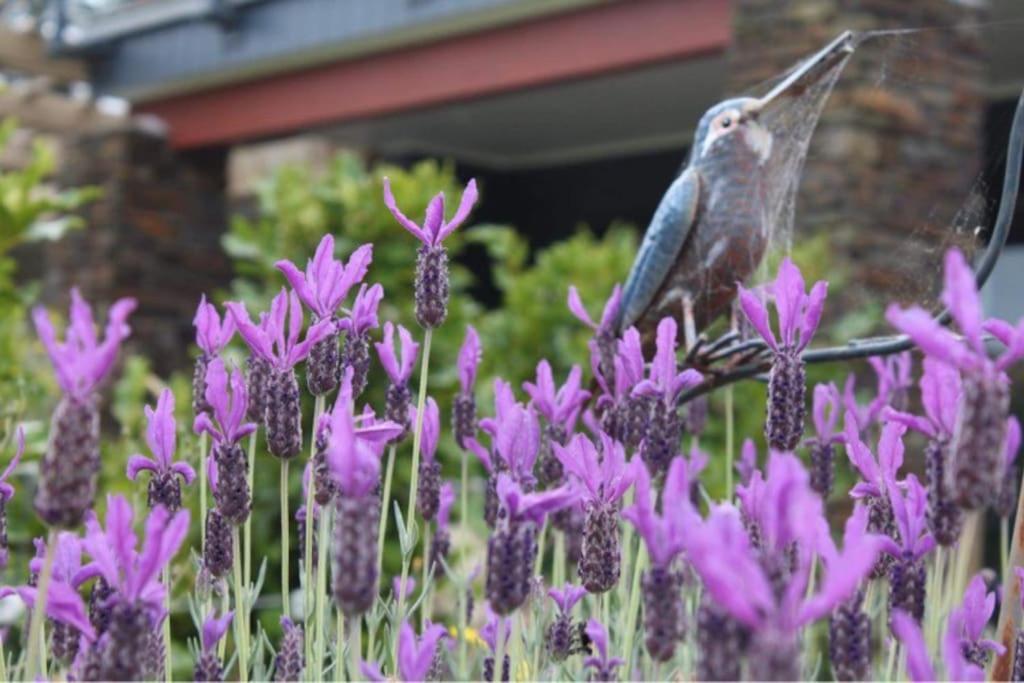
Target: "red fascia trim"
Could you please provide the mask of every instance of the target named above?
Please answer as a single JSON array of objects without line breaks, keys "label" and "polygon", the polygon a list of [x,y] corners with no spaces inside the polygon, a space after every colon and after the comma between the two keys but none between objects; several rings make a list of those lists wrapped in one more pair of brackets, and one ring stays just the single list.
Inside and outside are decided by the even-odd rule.
[{"label": "red fascia trim", "polygon": [[321,125],[468,99],[722,51],[731,39],[731,3],[726,0],[626,0],[428,44],[148,102],[139,108],[168,122],[173,145],[179,149],[230,143]]}]

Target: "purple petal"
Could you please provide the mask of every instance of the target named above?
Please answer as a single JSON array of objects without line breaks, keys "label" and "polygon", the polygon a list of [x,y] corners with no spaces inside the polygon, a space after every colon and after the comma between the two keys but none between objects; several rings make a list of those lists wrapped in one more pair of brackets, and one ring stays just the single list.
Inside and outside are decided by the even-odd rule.
[{"label": "purple petal", "polygon": [[375,345],[381,365],[393,384],[399,385],[402,384],[401,372],[395,350],[394,343],[394,334],[395,330],[394,326],[390,321],[386,321],[384,324],[382,341]]},{"label": "purple petal", "polygon": [[225,634],[232,620],[234,612],[229,610],[225,614],[218,618],[211,615],[207,617],[203,624],[201,636],[201,644],[203,652],[208,652],[212,650]]},{"label": "purple petal", "polygon": [[778,350],[778,344],[769,324],[767,309],[762,301],[754,292],[739,285],[739,301],[741,310],[754,328],[773,350]]},{"label": "purple petal", "polygon": [[455,214],[449,222],[444,223],[438,236],[438,242],[442,241],[456,229],[465,222],[478,198],[478,193],[475,179],[471,179],[464,190],[458,207]]},{"label": "purple petal", "polygon": [[422,230],[430,238],[429,245],[435,247],[440,246],[442,238],[441,233],[444,221],[445,199],[442,191],[432,198],[427,207]]},{"label": "purple petal", "polygon": [[[440,436],[440,415],[438,405],[432,397],[427,397],[421,428],[421,454],[425,461],[430,462],[434,460]],[[416,410],[412,408],[413,420],[417,419]]]},{"label": "purple petal", "polygon": [[1004,445],[1004,461],[1009,469],[1017,458],[1021,442],[1021,427],[1018,420],[1015,416],[1011,416],[1007,418],[1006,427],[1006,433]]},{"label": "purple petal", "polygon": [[592,329],[597,330],[597,326],[590,317],[580,298],[577,288],[572,284],[568,291],[568,306],[573,315],[584,324]]},{"label": "purple petal", "polygon": [[918,307],[903,310],[894,304],[886,310],[886,318],[890,324],[908,336],[925,354],[962,369],[973,369],[979,366],[978,357],[969,350],[947,329],[939,324],[930,313]]},{"label": "purple petal", "polygon": [[196,474],[193,468],[187,463],[183,461],[179,461],[172,464],[171,471],[180,476],[181,476],[185,484],[188,485],[194,481]]},{"label": "purple petal", "polygon": [[945,285],[942,294],[942,301],[949,309],[958,326],[973,348],[979,353],[984,353],[984,347],[981,339],[983,318],[981,304],[976,285],[974,274],[963,255],[958,249],[952,248],[945,255]]},{"label": "purple petal", "polygon": [[430,236],[414,222],[405,216],[398,208],[390,186],[390,182],[388,178],[384,176],[383,181],[384,201],[386,206],[396,220],[408,231],[425,244],[431,244]]},{"label": "purple petal", "polygon": [[603,309],[600,324],[601,329],[611,329],[618,317],[622,294],[621,286],[617,283],[613,288],[612,292]]},{"label": "purple petal", "polygon": [[126,470],[126,475],[129,480],[135,481],[139,473],[143,471],[155,472],[159,471],[159,467],[156,462],[142,455],[137,454],[129,457]]},{"label": "purple petal", "polygon": [[[287,358],[287,362],[289,366],[293,366],[306,358],[314,345],[325,339],[334,333],[334,322],[329,319],[322,319],[314,324],[307,330],[306,335],[303,341],[293,346],[289,352]],[[301,325],[301,316],[299,320]]]},{"label": "purple petal", "polygon": [[918,683],[937,681],[934,669],[931,663],[920,627],[909,614],[901,610],[895,610],[890,618],[893,634],[903,645],[906,652],[908,673],[911,679]]},{"label": "purple petal", "polygon": [[295,293],[306,307],[311,311],[319,316],[324,315],[314,292],[308,285],[305,274],[301,271],[289,260],[280,260],[275,263],[275,267],[282,273]]},{"label": "purple petal", "polygon": [[597,649],[602,659],[606,661],[608,652],[608,635],[605,626],[592,617],[588,621],[585,629],[588,636]]},{"label": "purple petal", "polygon": [[237,302],[227,302],[225,305],[234,322],[239,334],[254,354],[267,361],[273,363],[274,357],[271,339],[263,328],[252,323],[244,304]]},{"label": "purple petal", "polygon": [[781,341],[784,346],[791,347],[797,342],[796,334],[799,328],[801,311],[805,296],[805,290],[803,277],[798,267],[787,257],[782,260],[774,283],[772,287],[779,324]]},{"label": "purple petal", "polygon": [[467,324],[465,338],[458,355],[457,365],[461,391],[465,394],[469,394],[475,382],[478,367],[482,357],[482,352],[478,333],[472,325]]},{"label": "purple petal", "polygon": [[800,351],[808,346],[819,325],[827,292],[828,282],[820,281],[813,286],[808,298],[801,327],[800,341],[798,347]]},{"label": "purple petal", "polygon": [[366,679],[375,683],[383,683],[388,680],[381,671],[379,663],[375,662],[361,661],[360,664],[360,673],[367,678]]}]

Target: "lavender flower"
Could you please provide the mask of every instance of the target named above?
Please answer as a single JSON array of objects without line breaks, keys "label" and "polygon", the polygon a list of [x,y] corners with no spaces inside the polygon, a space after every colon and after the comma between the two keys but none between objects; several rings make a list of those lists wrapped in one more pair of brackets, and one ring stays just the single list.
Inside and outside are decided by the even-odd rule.
[{"label": "lavender flower", "polygon": [[302,341],[299,340],[303,324],[303,314],[298,295],[293,291],[289,294],[284,288],[274,299],[264,325],[253,324],[243,303],[231,302],[226,304],[242,337],[252,352],[270,365],[270,376],[267,382],[266,425],[268,447],[272,455],[281,458],[292,458],[300,453],[302,442],[301,411],[298,386],[294,366],[307,357],[314,346],[332,333],[334,324],[331,320],[319,320],[311,325]]},{"label": "lavender flower", "polygon": [[842,433],[836,432],[836,425],[839,417],[840,401],[838,390],[833,383],[816,385],[813,398],[813,422],[817,435],[805,441],[810,449],[811,475],[811,486],[823,499],[827,500],[833,488],[835,475],[834,455],[834,445],[844,441]]},{"label": "lavender flower", "polygon": [[449,529],[451,508],[455,500],[455,493],[453,485],[449,482],[445,482],[440,488],[438,511],[436,518],[437,524],[430,547],[430,568],[436,575],[443,571],[441,561],[447,559],[451,541]]},{"label": "lavender flower", "polygon": [[[964,336],[963,342],[932,318],[931,314],[918,307],[903,310],[893,304],[885,314],[889,322],[906,334],[928,355],[959,369],[962,374],[962,394],[952,445],[952,479],[957,500],[964,509],[974,509],[996,502],[1004,472],[1002,454],[1009,403],[1009,388],[1005,370],[1024,355],[1024,318],[1015,327],[999,320],[982,321],[982,307],[973,272],[959,250],[951,249],[945,257],[945,283],[942,298]],[[985,330],[998,338],[1008,349],[993,362],[987,355],[983,338]]]},{"label": "lavender flower", "polygon": [[700,523],[699,517],[690,503],[690,483],[685,458],[677,457],[670,462],[662,494],[662,514],[656,512],[657,491],[652,489],[651,477],[647,468],[640,461],[633,465],[635,481],[635,503],[623,511],[623,517],[632,523],[644,540],[652,566],[644,574],[642,588],[644,611],[645,644],[648,652],[655,661],[669,661],[674,654],[676,643],[684,637],[684,607],[681,594],[684,575],[672,564],[685,547],[685,537],[689,529]]},{"label": "lavender flower", "polygon": [[575,502],[577,494],[567,486],[539,493],[525,493],[509,474],[504,472],[498,475],[496,488],[501,507],[498,523],[488,541],[486,584],[486,593],[492,607],[498,614],[508,615],[524,603],[530,592],[533,567],[538,550],[536,537],[538,529],[545,515]]},{"label": "lavender flower", "polygon": [[6,507],[15,494],[15,487],[7,481],[19,463],[25,448],[24,432],[20,426],[15,433],[16,449],[14,455],[0,476],[0,571],[7,568],[9,560],[9,555]]},{"label": "lavender flower", "polygon": [[121,343],[130,334],[127,319],[137,304],[134,299],[120,299],[110,308],[108,324],[102,341],[98,340],[91,308],[78,292],[77,288],[73,288],[65,343],[58,342],[47,313],[41,306],[33,310],[33,318],[37,333],[47,351],[63,395],[52,416],[49,442],[40,467],[40,478],[34,505],[41,519],[51,526],[71,528],[80,524],[95,498],[97,476],[99,471],[99,417],[96,393],[98,387],[109,374]]},{"label": "lavender flower", "polygon": [[935,546],[935,539],[926,529],[926,492],[914,475],[910,474],[903,483],[905,494],[891,481],[888,487],[888,494],[899,535],[898,541],[890,537],[884,537],[884,550],[895,559],[889,569],[889,613],[899,610],[907,613],[919,622],[923,619],[925,604],[926,568],[922,558]]},{"label": "lavender flower", "polygon": [[[851,489],[850,495],[855,499],[864,501],[870,511],[869,530],[895,539],[899,539],[899,530],[896,524],[890,499],[890,488],[895,481],[896,474],[902,464],[904,450],[902,438],[906,428],[897,422],[890,422],[884,426],[877,446],[878,460],[860,439],[855,418],[847,412],[845,423],[845,443],[848,457],[863,479]],[[893,560],[887,555],[880,558],[873,572],[873,579],[886,574]]]},{"label": "lavender flower", "polygon": [[391,190],[389,179],[385,177],[383,181],[385,204],[396,220],[407,230],[423,243],[418,252],[415,282],[415,312],[418,323],[425,329],[439,327],[446,318],[449,292],[448,255],[442,241],[466,220],[478,196],[475,180],[470,180],[463,193],[458,209],[450,221],[444,221],[445,199],[443,193],[438,193],[429,203],[422,226],[418,225],[403,214],[398,208]]},{"label": "lavender flower", "polygon": [[385,322],[383,340],[375,345],[381,364],[390,380],[386,396],[385,416],[389,420],[404,427],[400,439],[408,434],[410,428],[411,394],[408,384],[416,362],[419,346],[413,339],[411,333],[401,325],[397,326],[400,341],[397,354],[394,344],[395,326],[390,322]]},{"label": "lavender flower", "polygon": [[399,427],[391,423],[374,424],[375,439],[368,439],[357,432],[351,409],[351,394],[350,375],[346,374],[336,405],[329,415],[329,437],[325,455],[339,495],[335,496],[335,510],[333,554],[333,598],[347,616],[360,615],[372,606],[377,592],[378,574],[376,558],[378,529],[380,522],[380,500],[376,492],[380,470],[380,457],[386,440],[397,434]]},{"label": "lavender flower", "polygon": [[[440,415],[438,406],[432,397],[427,397],[422,422],[421,447],[421,458],[419,466],[417,509],[425,521],[432,521],[437,512],[440,503],[441,469],[440,463],[436,459],[436,453],[440,435]],[[417,412],[413,409],[414,417]]]},{"label": "lavender flower", "polygon": [[1017,500],[1017,484],[1018,480],[1016,462],[1021,442],[1021,425],[1015,416],[1010,416],[1007,420],[1006,435],[1004,449],[1005,474],[997,501],[994,509],[1001,517],[1008,518],[1015,512]]},{"label": "lavender flower", "polygon": [[[399,634],[397,663],[399,680],[407,682],[415,682],[429,680],[428,675],[434,660],[438,644],[446,635],[444,627],[437,624],[426,624],[422,635],[418,637],[409,622],[404,621]],[[370,662],[362,662],[360,672],[371,681],[386,681],[377,664]]]},{"label": "lavender flower", "polygon": [[740,680],[742,661],[748,644],[750,633],[749,629],[723,609],[718,606],[704,593],[696,614],[697,628],[697,681],[733,681]]},{"label": "lavender flower", "polygon": [[[507,646],[511,633],[512,618],[499,616],[488,603],[486,607],[487,620],[480,632],[481,638],[490,649],[491,655],[484,658],[483,667],[484,681],[494,681],[494,674],[495,658],[497,651],[497,645],[500,631],[502,639]],[[506,682],[510,680],[510,658],[507,653],[503,658],[500,680]]]},{"label": "lavender flower", "polygon": [[338,328],[346,332],[346,338],[341,352],[339,370],[342,375],[347,367],[353,370],[353,398],[361,395],[367,384],[367,377],[370,365],[369,340],[369,329],[376,329],[379,325],[377,310],[383,297],[383,288],[379,283],[368,288],[364,283],[355,298],[350,315],[339,321]]},{"label": "lavender flower", "polygon": [[482,355],[479,337],[474,327],[467,325],[465,338],[459,352],[457,362],[460,390],[453,401],[452,424],[453,434],[460,448],[467,449],[466,440],[470,438],[475,438],[477,429],[476,418],[476,403],[473,389]]},{"label": "lavender flower", "polygon": [[[901,610],[898,610],[890,616],[893,633],[905,648],[907,660],[907,669],[910,679],[916,683],[923,683],[938,680],[928,652],[920,626],[912,616]],[[971,663],[964,658],[960,645],[958,633],[961,627],[961,616],[954,613],[950,615],[945,635],[943,639],[943,659],[948,680],[955,681],[984,681],[984,670]]]},{"label": "lavender flower", "polygon": [[192,322],[196,330],[196,342],[201,352],[196,360],[194,369],[192,406],[194,416],[209,409],[205,402],[205,384],[208,364],[214,358],[229,344],[235,333],[234,319],[226,314],[222,320],[215,306],[207,301],[205,294],[203,294]]},{"label": "lavender flower", "polygon": [[173,461],[176,449],[176,422],[174,418],[174,395],[170,389],[164,389],[161,393],[155,410],[148,406],[144,407],[147,420],[146,441],[155,460],[137,454],[130,457],[127,466],[127,477],[134,482],[141,471],[151,471],[152,475],[148,488],[148,503],[151,509],[163,505],[171,514],[181,508],[181,484],[179,476],[187,486],[195,479],[195,472],[189,464],[183,461]]},{"label": "lavender flower", "polygon": [[590,392],[581,389],[581,370],[578,365],[573,366],[563,386],[556,388],[550,365],[545,359],[538,364],[536,383],[524,382],[522,387],[530,397],[533,407],[546,420],[538,461],[538,478],[543,485],[560,483],[563,476],[563,469],[558,459],[554,457],[552,449],[554,444],[563,445],[573,430],[580,411],[590,396]]},{"label": "lavender flower", "polygon": [[805,396],[805,367],[800,354],[806,348],[818,326],[827,292],[827,282],[818,281],[806,295],[802,273],[787,257],[781,263],[775,282],[770,286],[779,320],[780,335],[778,340],[772,331],[766,306],[752,291],[739,287],[739,300],[742,311],[755,329],[765,340],[774,353],[772,368],[769,377],[768,401],[765,434],[771,447],[781,451],[792,451],[797,445],[804,430]]},{"label": "lavender flower", "polygon": [[99,678],[105,680],[138,680],[144,676],[144,661],[138,655],[145,650],[149,635],[164,617],[164,588],[158,577],[163,568],[178,551],[188,532],[189,512],[183,509],[171,517],[165,508],[158,507],[151,511],[146,521],[145,540],[141,552],[135,551],[136,539],[132,526],[133,515],[130,505],[122,496],[108,496],[107,526],[105,531],[94,516],[86,520],[86,534],[83,545],[101,575],[113,592],[109,599],[110,619],[107,631],[95,644],[99,655]]},{"label": "lavender flower", "polygon": [[228,611],[219,618],[211,614],[204,621],[201,633],[201,649],[195,665],[193,677],[195,681],[223,681],[223,665],[217,654],[216,648],[217,644],[224,636],[233,617],[233,611]]},{"label": "lavender flower", "polygon": [[304,645],[304,632],[301,624],[295,625],[288,616],[281,616],[281,623],[283,636],[274,661],[274,680],[280,682],[298,681],[303,680],[303,675],[305,668]]},{"label": "lavender flower", "polygon": [[985,628],[994,613],[996,602],[996,593],[987,591],[984,578],[979,572],[969,583],[965,591],[961,606],[954,611],[950,621],[959,623],[961,628],[959,632],[961,653],[966,661],[981,668],[986,667],[991,651],[1001,655],[1005,653],[1005,648],[998,642],[983,637]]},{"label": "lavender flower", "polygon": [[836,607],[829,619],[829,657],[833,674],[837,681],[858,681],[870,678],[871,650],[871,619],[863,609],[864,591],[859,589],[850,599]]},{"label": "lavender flower", "polygon": [[562,589],[553,588],[548,590],[548,595],[554,602],[558,608],[558,612],[555,618],[547,628],[545,636],[547,653],[555,661],[563,661],[580,649],[579,630],[571,615],[572,609],[586,594],[586,589],[566,583]]},{"label": "lavender flower", "polygon": [[221,515],[235,525],[244,523],[251,509],[251,494],[248,483],[248,461],[239,443],[241,439],[256,430],[256,424],[244,422],[247,413],[248,397],[245,378],[239,370],[234,370],[229,377],[221,359],[214,359],[208,366],[206,399],[212,413],[202,413],[196,417],[193,427],[195,432],[211,434],[213,441],[213,457],[219,482],[214,490],[214,498]]},{"label": "lavender flower", "polygon": [[604,306],[599,323],[594,323],[583,304],[575,286],[570,286],[568,292],[568,306],[573,315],[582,323],[593,330],[595,336],[588,343],[590,349],[592,365],[595,369],[595,374],[606,387],[612,386],[616,381],[616,369],[614,360],[616,353],[616,325],[620,315],[621,295],[621,286],[616,285]]},{"label": "lavender flower", "polygon": [[586,669],[592,669],[588,680],[595,681],[613,681],[618,680],[617,668],[626,662],[621,658],[608,656],[608,634],[605,626],[592,617],[588,622],[586,628],[586,633],[597,650],[597,655],[586,658],[584,665]]},{"label": "lavender flower", "polygon": [[596,356],[592,355],[592,369],[603,392],[597,401],[598,408],[603,410],[602,429],[629,449],[635,450],[646,437],[651,422],[652,398],[633,392],[643,378],[645,364],[640,334],[636,327],[631,327],[624,334],[622,339],[617,342],[613,359],[614,379],[610,386],[605,381],[596,362]]},{"label": "lavender flower", "polygon": [[610,590],[618,581],[621,569],[620,533],[618,518],[619,501],[633,482],[634,472],[627,464],[623,447],[605,434],[600,434],[601,452],[586,436],[578,435],[565,447],[554,445],[555,455],[573,480],[573,485],[579,488],[586,517],[579,571],[581,581],[590,593],[601,593]]},{"label": "lavender flower", "polygon": [[939,545],[952,546],[959,536],[962,523],[962,511],[954,500],[949,473],[951,452],[950,445],[955,433],[957,414],[961,391],[960,373],[954,368],[933,358],[925,357],[920,384],[921,401],[926,415],[920,416],[889,409],[883,414],[886,420],[900,423],[925,435],[929,440],[925,453],[928,499],[927,520],[929,529]]},{"label": "lavender flower", "polygon": [[648,467],[657,474],[665,472],[671,459],[678,452],[682,434],[682,423],[677,410],[678,396],[682,391],[699,383],[703,376],[694,369],[678,370],[676,360],[676,347],[677,325],[673,318],[666,317],[659,322],[656,339],[656,353],[647,379],[638,384],[633,391],[633,395],[648,397],[650,401],[651,411],[641,450],[641,454]]},{"label": "lavender flower", "polygon": [[[327,233],[320,241],[313,259],[309,260],[304,274],[289,260],[280,260],[275,265],[283,274],[301,301],[310,311],[316,321],[335,321],[336,312],[352,287],[359,283],[365,276],[372,260],[373,244],[363,244],[352,253],[347,264],[334,258],[334,237]],[[307,382],[311,393],[317,396],[325,395],[336,388],[340,379],[338,347],[339,330],[332,324],[332,332],[311,347],[307,372]]]},{"label": "lavender flower", "polygon": [[[217,508],[213,507],[208,510],[205,522],[206,528],[206,533],[202,559],[204,568],[211,578],[223,579],[233,567],[233,529],[231,524]],[[216,472],[216,467],[211,459],[210,470]]]},{"label": "lavender flower", "polygon": [[845,410],[856,418],[858,429],[862,432],[882,418],[887,408],[903,410],[906,404],[911,384],[912,359],[909,351],[884,358],[875,356],[867,359],[876,374],[876,393],[869,403],[863,406],[858,403],[856,396],[856,375],[850,372],[844,385],[843,400]]}]

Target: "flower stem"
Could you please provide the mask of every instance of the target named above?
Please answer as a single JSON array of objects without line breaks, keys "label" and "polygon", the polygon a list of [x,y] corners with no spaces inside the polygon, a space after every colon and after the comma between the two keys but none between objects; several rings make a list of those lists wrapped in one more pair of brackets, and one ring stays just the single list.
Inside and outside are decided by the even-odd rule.
[{"label": "flower stem", "polygon": [[245,683],[248,679],[248,612],[245,595],[246,588],[242,583],[242,571],[241,546],[239,530],[236,526],[233,531],[233,572],[235,588],[235,619],[236,627],[239,681]]},{"label": "flower stem", "polygon": [[[404,522],[410,532],[415,529],[415,514],[418,484],[418,477],[424,408],[427,390],[432,334],[432,329],[428,328],[424,334],[424,338],[417,403],[416,417],[413,436],[413,454],[411,466],[410,491]],[[398,639],[404,617],[405,597],[405,588],[409,570],[409,560],[412,554],[411,550],[403,558],[401,580],[402,589],[399,593],[394,632],[393,653],[393,664],[397,671]]]},{"label": "flower stem", "polygon": [[565,532],[560,531],[555,534],[555,538],[552,576],[553,586],[559,588],[564,584],[565,576],[565,561],[566,557],[565,544]]},{"label": "flower stem", "polygon": [[467,654],[468,644],[466,631],[468,618],[468,607],[467,592],[472,588],[469,586],[460,586],[457,602],[459,631],[459,652],[458,656],[459,666],[459,680],[469,680],[469,674],[467,666]]},{"label": "flower stem", "polygon": [[[329,531],[331,520],[331,511],[329,507],[324,507],[320,515],[318,552],[316,572],[316,617],[314,634],[316,646],[316,670],[322,681],[325,646],[325,642],[327,637],[325,624],[326,589],[326,559],[329,548]],[[312,519],[307,515],[307,524],[312,523]]]},{"label": "flower stem", "polygon": [[[304,580],[303,587],[304,591],[303,610],[305,658],[307,665],[312,661],[313,648],[311,638],[312,616],[316,597],[314,583],[314,574],[312,554],[313,538],[313,527],[315,522],[314,507],[314,501],[315,481],[311,471],[311,479],[307,488],[305,500],[306,520],[304,534],[304,547],[303,570]],[[314,416],[312,426],[310,449],[310,461],[312,464],[316,448],[316,430],[320,417],[324,410],[325,402],[325,396],[317,396],[315,400]]]},{"label": "flower stem", "polygon": [[349,681],[358,681],[362,679],[359,666],[361,655],[361,638],[362,634],[361,619],[358,615],[350,619],[348,628],[349,646],[349,665],[350,669],[349,676]]},{"label": "flower stem", "polygon": [[647,560],[647,551],[640,543],[633,569],[629,600],[626,616],[625,637],[625,646],[623,652],[626,660],[626,664],[622,671],[628,681],[633,670],[634,648],[634,642],[640,597],[640,579]]},{"label": "flower stem", "polygon": [[49,585],[52,577],[55,551],[55,532],[50,530],[47,537],[46,553],[42,570],[37,585],[36,598],[31,615],[25,680],[34,681],[38,675],[47,676],[46,650],[44,641],[45,635],[46,606],[48,597]]},{"label": "flower stem", "polygon": [[463,448],[461,456],[461,468],[460,491],[461,502],[460,509],[460,523],[465,526],[469,526],[468,505],[468,474],[469,464],[467,451]]},{"label": "flower stem", "polygon": [[170,622],[171,612],[171,593],[170,570],[166,565],[163,570],[163,581],[165,588],[165,607],[166,615],[163,621],[163,636],[165,644],[164,660],[165,678],[166,683],[170,683],[173,679],[172,668],[172,646]]},{"label": "flower stem", "polygon": [[393,477],[396,447],[394,443],[389,446],[383,486],[382,495],[381,522],[378,532],[377,565],[377,576],[381,575],[384,544],[389,517],[391,492]]},{"label": "flower stem", "polygon": [[[336,641],[335,645],[336,649],[335,656],[335,679],[339,680],[342,678],[345,668],[344,641],[345,643],[345,619],[340,607],[336,607]],[[353,680],[360,680],[358,678]]]},{"label": "flower stem", "polygon": [[1001,572],[1000,576],[1006,576],[1009,570],[1009,552],[1010,548],[1009,535],[1009,518],[1004,516],[1000,518],[1000,548]]},{"label": "flower stem", "polygon": [[[422,569],[422,589],[426,594],[423,599],[421,613],[421,628],[427,619],[430,619],[432,614],[432,600],[433,594],[430,583],[428,582],[430,569],[430,547],[432,539],[431,532],[431,523],[427,520],[424,524],[424,533]],[[403,593],[405,588],[403,584]]]},{"label": "flower stem", "polygon": [[[282,459],[280,470],[280,487],[281,539],[281,583],[282,615],[290,617],[290,591],[289,570],[290,560],[289,533],[290,527],[288,493],[289,469],[289,459]],[[310,519],[307,515],[307,524]]]}]

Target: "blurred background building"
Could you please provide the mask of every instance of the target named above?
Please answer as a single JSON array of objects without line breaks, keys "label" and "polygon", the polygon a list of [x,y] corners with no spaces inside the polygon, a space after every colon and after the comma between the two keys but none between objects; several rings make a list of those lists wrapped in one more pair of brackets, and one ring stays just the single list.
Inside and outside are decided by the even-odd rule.
[{"label": "blurred background building", "polygon": [[[538,245],[565,236],[582,222],[600,231],[617,219],[644,227],[661,194],[679,168],[698,118],[711,103],[762,83],[846,29],[942,28],[879,42],[874,54],[850,63],[814,141],[799,211],[801,221],[829,234],[837,251],[867,265],[859,277],[867,292],[904,292],[898,245],[908,235],[937,251],[945,241],[928,223],[946,228],[970,198],[987,208],[997,200],[1009,120],[1024,80],[1024,2],[1013,0],[322,0],[7,0],[0,54],[8,85],[0,92],[0,115],[18,115],[24,126],[56,136],[62,146],[61,182],[100,184],[105,196],[86,211],[93,229],[66,239],[41,256],[50,267],[36,269],[50,292],[61,292],[72,279],[103,299],[128,291],[142,300],[141,331],[160,353],[180,355],[196,297],[225,283],[230,272],[218,244],[232,211],[245,211],[260,180],[285,163],[323,168],[339,149],[356,150],[368,158],[406,162],[429,156],[452,159],[462,177],[476,176],[485,188],[476,219],[516,225]],[[1001,268],[992,306],[1005,315],[1022,313],[1013,281],[1023,270]],[[1015,252],[1004,263],[1024,262]]]}]

